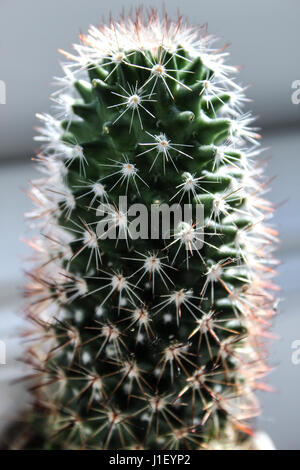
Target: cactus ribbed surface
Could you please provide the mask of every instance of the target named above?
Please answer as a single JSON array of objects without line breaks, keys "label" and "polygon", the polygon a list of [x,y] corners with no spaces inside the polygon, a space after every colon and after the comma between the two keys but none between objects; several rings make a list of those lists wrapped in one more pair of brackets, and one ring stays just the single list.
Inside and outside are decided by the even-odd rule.
[{"label": "cactus ribbed surface", "polygon": [[[259,154],[258,134],[251,126],[252,116],[242,111],[246,99],[242,87],[231,78],[238,70],[226,64],[226,53],[213,47],[214,39],[202,28],[191,28],[180,18],[174,22],[153,12],[144,21],[141,14],[89,30],[73,54],[65,53],[64,77],[56,79],[60,89],[52,95],[54,113],[38,115],[42,122],[38,138],[43,144],[37,158],[43,176],[31,184],[30,194],[37,208],[27,216],[41,234],[29,241],[36,253],[26,290],[29,299],[28,316],[33,323],[34,341],[28,351],[28,358],[37,370],[37,384],[33,387],[38,405],[44,408],[48,441],[61,448],[132,449],[228,449],[248,447],[252,431],[248,421],[260,412],[254,389],[267,387],[260,381],[268,370],[263,339],[273,313],[272,281],[273,272],[272,243],[277,240],[276,232],[266,224],[273,211],[272,205],[264,199],[263,165],[255,160]],[[127,196],[127,208],[137,203],[158,207],[162,204],[203,204],[205,217],[200,227],[193,219],[175,226],[169,241],[161,237],[144,239],[132,237],[129,213],[119,207],[119,196]],[[116,230],[116,239],[102,237],[97,230],[99,203],[103,203]],[[195,244],[199,235],[205,237],[200,250]]]}]

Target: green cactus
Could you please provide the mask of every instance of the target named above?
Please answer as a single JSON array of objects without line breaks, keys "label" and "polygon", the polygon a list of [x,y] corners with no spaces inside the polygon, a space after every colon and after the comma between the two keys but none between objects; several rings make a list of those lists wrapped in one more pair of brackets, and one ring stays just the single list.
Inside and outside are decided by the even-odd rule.
[{"label": "green cactus", "polygon": [[[241,111],[246,100],[242,87],[230,78],[238,69],[225,63],[227,53],[212,47],[214,40],[203,29],[191,28],[180,18],[175,23],[152,12],[144,21],[139,11],[134,19],[129,18],[91,29],[75,48],[75,55],[64,53],[69,62],[63,63],[64,77],[57,79],[59,90],[52,95],[55,115],[38,115],[43,123],[37,140],[43,143],[37,159],[43,176],[31,185],[30,194],[37,208],[29,214],[33,226],[39,228],[41,235],[29,242],[36,252],[26,291],[29,298],[28,316],[33,322],[34,341],[28,352],[29,360],[37,370],[35,390],[36,404],[46,412],[48,442],[63,448],[132,449],[180,449],[249,448],[252,431],[248,421],[259,413],[259,406],[253,391],[264,386],[260,381],[268,370],[262,340],[273,310],[270,278],[273,274],[272,242],[277,240],[276,232],[264,224],[274,209],[263,197],[265,189],[262,166],[254,162],[259,151],[257,131],[251,127],[252,116]],[[183,208],[184,204],[204,207],[203,221],[192,218],[174,224],[169,233],[151,236],[151,209],[159,211],[164,204]],[[143,204],[149,211],[137,230],[149,236],[133,237],[133,216],[129,209],[135,204]],[[103,210],[109,228],[105,236],[98,230]],[[119,206],[119,196],[127,197],[127,210]]]}]

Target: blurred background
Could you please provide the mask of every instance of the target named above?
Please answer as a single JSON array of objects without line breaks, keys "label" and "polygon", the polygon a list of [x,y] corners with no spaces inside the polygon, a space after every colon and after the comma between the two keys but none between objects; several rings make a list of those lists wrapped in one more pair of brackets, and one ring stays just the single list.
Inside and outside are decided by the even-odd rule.
[{"label": "blurred background", "polygon": [[[221,38],[220,44],[232,43],[230,63],[241,66],[240,78],[243,84],[249,85],[248,96],[253,99],[251,106],[263,133],[263,147],[268,147],[269,162],[268,174],[275,177],[269,197],[278,207],[274,222],[280,227],[281,239],[278,256],[282,260],[277,281],[281,287],[279,310],[280,315],[275,319],[273,330],[280,338],[271,347],[270,364],[275,367],[269,377],[269,382],[275,389],[274,393],[261,394],[263,413],[257,423],[257,428],[266,430],[278,449],[300,449],[300,366],[292,363],[293,342],[300,339],[300,219],[299,215],[300,135],[300,106],[292,103],[292,82],[300,80],[299,31],[300,5],[299,0],[209,0],[165,0],[164,4],[169,14],[176,14],[178,8],[193,24],[208,23],[209,32]],[[35,169],[30,161],[35,149],[33,141],[36,112],[47,112],[49,108],[48,96],[51,91],[51,76],[60,75],[58,47],[69,51],[81,31],[85,32],[90,24],[98,24],[111,13],[117,16],[126,2],[119,0],[109,0],[109,5],[99,0],[52,0],[48,2],[37,0],[0,0],[0,84],[6,84],[6,105],[0,100],[0,218],[1,222],[0,265],[0,341],[5,341],[7,350],[6,365],[0,365],[0,429],[29,402],[23,385],[10,385],[11,380],[21,371],[21,363],[15,358],[23,353],[16,337],[23,323],[19,315],[23,277],[21,265],[27,252],[20,239],[26,236],[23,213],[31,208],[24,191],[30,179],[35,177]],[[162,6],[162,1],[130,2],[134,6]]]}]

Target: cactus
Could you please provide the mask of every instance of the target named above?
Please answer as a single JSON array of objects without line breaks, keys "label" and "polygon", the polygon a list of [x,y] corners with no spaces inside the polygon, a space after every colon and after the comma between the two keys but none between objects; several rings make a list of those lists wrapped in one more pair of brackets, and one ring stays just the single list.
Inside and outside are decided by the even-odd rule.
[{"label": "cactus", "polygon": [[[264,198],[266,183],[263,178],[263,165],[255,160],[259,154],[259,138],[250,113],[242,111],[246,99],[243,88],[232,79],[238,69],[227,64],[224,49],[213,49],[214,39],[202,28],[192,28],[181,18],[174,22],[152,11],[144,21],[141,11],[134,16],[90,30],[72,54],[64,52],[63,78],[57,78],[58,90],[52,94],[53,114],[37,115],[42,122],[37,139],[42,145],[36,160],[43,177],[31,183],[30,195],[37,208],[27,216],[41,233],[29,242],[35,253],[26,288],[28,318],[32,321],[34,342],[28,347],[27,358],[36,370],[34,392],[39,418],[46,419],[47,442],[61,448],[132,449],[227,449],[251,447],[252,420],[260,411],[254,390],[268,387],[261,381],[268,370],[263,339],[274,311],[271,279],[274,273],[273,246],[278,234],[266,224],[274,209]],[[148,208],[161,208],[163,204],[202,206],[205,213],[201,224],[192,218],[179,223],[170,230],[170,237],[133,237],[129,212],[119,206],[119,196],[126,196],[128,207],[139,202]],[[107,211],[115,237],[98,235],[99,205]],[[202,247],[198,248],[196,242],[201,237]]]}]

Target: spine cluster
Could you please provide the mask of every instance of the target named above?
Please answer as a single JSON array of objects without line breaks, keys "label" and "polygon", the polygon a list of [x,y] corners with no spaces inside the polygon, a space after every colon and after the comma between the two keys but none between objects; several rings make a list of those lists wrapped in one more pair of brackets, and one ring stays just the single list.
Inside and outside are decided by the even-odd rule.
[{"label": "spine cluster", "polygon": [[[180,18],[175,23],[152,12],[144,22],[139,11],[134,19],[128,18],[96,28],[92,27],[72,54],[63,52],[68,60],[63,66],[64,76],[56,79],[60,89],[52,94],[53,114],[37,115],[42,123],[36,140],[42,144],[36,160],[42,177],[32,182],[29,193],[35,207],[27,216],[37,234],[28,242],[35,252],[26,287],[28,318],[32,321],[34,341],[28,350],[28,358],[36,370],[36,383],[33,387],[37,402],[46,412],[48,439],[62,448],[133,449],[184,449],[247,448],[252,430],[248,421],[260,412],[254,390],[268,388],[262,381],[268,370],[264,340],[274,311],[273,284],[275,261],[272,254],[278,233],[268,224],[274,209],[265,198],[267,184],[263,176],[263,162],[259,159],[259,136],[252,126],[253,117],[242,109],[247,101],[243,88],[231,78],[238,70],[226,63],[227,52],[213,47],[215,41],[204,29],[191,28]],[[127,197],[128,206],[141,202],[147,207],[176,204],[204,205],[204,218],[201,225],[192,219],[175,225],[168,240],[161,238],[136,239],[132,236],[130,212],[119,207],[119,197]],[[116,233],[115,239],[102,237],[97,230],[100,203],[104,207]],[[203,240],[201,250],[196,242]]]}]

